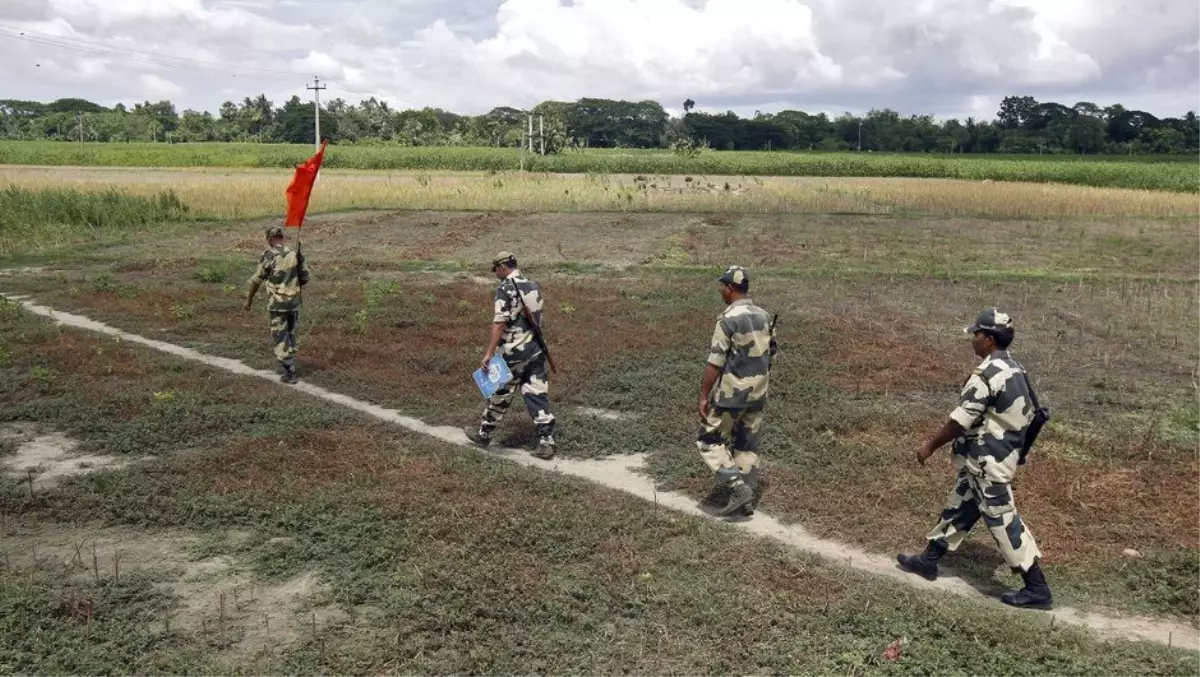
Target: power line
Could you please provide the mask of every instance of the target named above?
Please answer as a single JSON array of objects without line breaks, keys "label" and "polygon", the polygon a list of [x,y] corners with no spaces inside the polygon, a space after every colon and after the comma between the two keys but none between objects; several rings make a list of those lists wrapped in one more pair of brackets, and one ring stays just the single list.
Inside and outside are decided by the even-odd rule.
[{"label": "power line", "polygon": [[106,45],[76,38],[69,38],[16,28],[0,24],[0,36],[42,45],[71,50],[89,54],[161,66],[236,77],[240,75],[258,77],[264,79],[282,80],[303,77],[300,73],[232,64],[214,61],[172,56],[144,50]]},{"label": "power line", "polygon": [[[124,53],[110,49],[83,46],[26,36],[14,36],[0,29],[0,37],[9,37],[23,40],[30,43],[43,45],[80,52],[86,54],[147,64],[234,77],[240,75],[231,68],[220,69],[193,64],[183,60],[173,60],[168,57],[153,57],[142,55]],[[279,76],[259,75],[266,79],[283,79]]]},{"label": "power line", "polygon": [[78,43],[83,46],[94,47],[106,50],[132,53],[162,59],[187,62],[204,65],[217,66],[240,70],[293,76],[298,75],[294,72],[275,69],[269,69],[217,61],[175,56],[144,50],[75,37],[58,35],[1,24],[0,29],[21,34],[21,36],[36,37],[43,40],[50,40],[62,43]]}]

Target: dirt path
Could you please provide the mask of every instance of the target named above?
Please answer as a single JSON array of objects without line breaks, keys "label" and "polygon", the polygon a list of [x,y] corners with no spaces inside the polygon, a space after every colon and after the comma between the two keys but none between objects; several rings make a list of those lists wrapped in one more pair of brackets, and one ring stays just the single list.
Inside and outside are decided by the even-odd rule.
[{"label": "dirt path", "polygon": [[[991,591],[981,591],[948,570],[934,583],[901,571],[891,558],[868,553],[848,545],[814,536],[798,525],[784,525],[760,511],[752,518],[741,521],[729,521],[730,525],[871,574],[889,577],[903,584],[926,590],[947,592],[975,599],[995,599]],[[545,462],[516,449],[494,448],[482,453],[507,459],[522,465],[560,472],[633,495],[669,509],[695,516],[714,519],[698,507],[694,499],[678,492],[658,492],[649,477],[640,471],[646,459],[644,455],[619,455],[600,460],[557,459]],[[1015,614],[1025,614],[1031,622],[1040,614],[1049,618],[1036,622],[1061,622],[1088,628],[1107,638],[1151,641],[1200,651],[1200,630],[1189,625],[1142,617],[1110,616],[1060,606],[1051,611],[1011,610]],[[4,298],[20,302],[28,312],[54,320],[58,324],[98,332],[241,375],[261,378],[279,383],[275,372],[255,369],[237,360],[207,355],[187,348],[125,332],[82,316],[62,312],[38,305],[26,297],[0,294]],[[428,425],[415,418],[302,381],[292,386],[280,384],[281,388],[292,388],[321,399],[347,407],[416,432],[432,436],[452,444],[475,448],[458,428]]]}]

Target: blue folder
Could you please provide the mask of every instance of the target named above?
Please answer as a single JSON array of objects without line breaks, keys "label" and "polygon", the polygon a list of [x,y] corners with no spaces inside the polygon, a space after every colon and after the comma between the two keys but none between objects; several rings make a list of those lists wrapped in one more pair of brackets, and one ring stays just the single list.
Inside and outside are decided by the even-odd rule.
[{"label": "blue folder", "polygon": [[494,356],[488,363],[489,369],[485,373],[482,368],[478,369],[473,373],[473,377],[484,398],[489,398],[500,388],[509,383],[512,378],[512,374],[504,360],[498,356]]}]

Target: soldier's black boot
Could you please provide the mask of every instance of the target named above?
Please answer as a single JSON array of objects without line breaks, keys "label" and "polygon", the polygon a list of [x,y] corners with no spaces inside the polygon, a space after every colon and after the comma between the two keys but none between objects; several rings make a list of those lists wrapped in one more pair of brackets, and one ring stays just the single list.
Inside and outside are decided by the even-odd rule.
[{"label": "soldier's black boot", "polygon": [[552,460],[556,451],[556,445],[552,436],[548,435],[539,438],[537,445],[532,455],[541,460]]},{"label": "soldier's black boot", "polygon": [[938,562],[948,549],[948,544],[942,539],[928,541],[924,552],[919,555],[911,555],[901,554],[896,557],[902,569],[920,575],[930,581],[936,580],[938,573]]},{"label": "soldier's black boot", "polygon": [[741,514],[752,517],[761,498],[761,490],[760,483],[761,477],[759,468],[755,466],[748,472],[743,475],[743,480],[750,488],[752,492],[752,499],[743,506]]},{"label": "soldier's black boot", "polygon": [[743,476],[737,467],[723,468],[717,471],[717,479],[719,483],[727,485],[730,490],[728,501],[718,512],[719,516],[729,516],[740,515],[745,505],[753,499],[753,492],[749,485],[744,481]]},{"label": "soldier's black boot", "polygon": [[737,481],[732,487],[730,496],[728,502],[723,509],[720,510],[719,515],[724,516],[729,516],[741,513],[745,505],[753,499],[753,492],[749,486],[743,481]]},{"label": "soldier's black boot", "polygon": [[289,384],[296,383],[297,379],[294,372],[294,367],[285,365],[283,367],[283,372],[280,378],[281,382]]},{"label": "soldier's black boot", "polygon": [[490,445],[492,438],[490,435],[484,436],[478,427],[467,427],[462,430],[470,441],[479,446],[485,448]]},{"label": "soldier's black boot", "polygon": [[1021,573],[1025,586],[1019,591],[1006,593],[1001,596],[1001,601],[1008,605],[1021,608],[1050,609],[1053,601],[1051,592],[1040,566],[1040,561],[1036,560],[1029,570]]},{"label": "soldier's black boot", "polygon": [[536,425],[536,431],[538,439],[531,453],[536,458],[543,460],[550,460],[554,458],[556,451],[556,444],[553,435],[555,431],[555,423],[544,423]]},{"label": "soldier's black boot", "polygon": [[700,506],[706,510],[714,512],[719,510],[727,504],[731,491],[731,487],[727,484],[717,484],[712,487],[707,495],[700,502]]}]

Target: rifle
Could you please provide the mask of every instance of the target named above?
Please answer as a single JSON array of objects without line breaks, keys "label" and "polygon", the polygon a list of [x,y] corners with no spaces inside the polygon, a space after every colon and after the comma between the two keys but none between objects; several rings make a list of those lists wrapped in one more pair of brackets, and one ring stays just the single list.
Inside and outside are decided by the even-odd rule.
[{"label": "rifle", "polygon": [[773,359],[778,351],[778,347],[775,335],[775,328],[779,314],[775,313],[769,326],[770,348],[769,352],[770,356],[768,370],[769,372],[773,364]]},{"label": "rifle", "polygon": [[297,262],[299,270],[297,272],[301,289],[301,296],[302,294],[302,287],[307,283],[307,279],[303,274],[305,260],[302,251],[302,244],[300,240],[300,234],[298,230],[297,237]]},{"label": "rifle", "polygon": [[523,316],[531,326],[535,341],[542,350],[546,356],[551,372],[556,374],[557,370],[556,363],[551,355],[540,328],[524,301],[520,291],[515,281],[510,279],[513,288],[519,302],[520,302]]},{"label": "rifle", "polygon": [[1025,436],[1018,458],[1018,465],[1024,465],[1033,444],[1044,424],[1051,419],[1050,410],[1041,406],[1032,385],[1027,373],[1023,375],[1034,411],[1034,415]]}]

